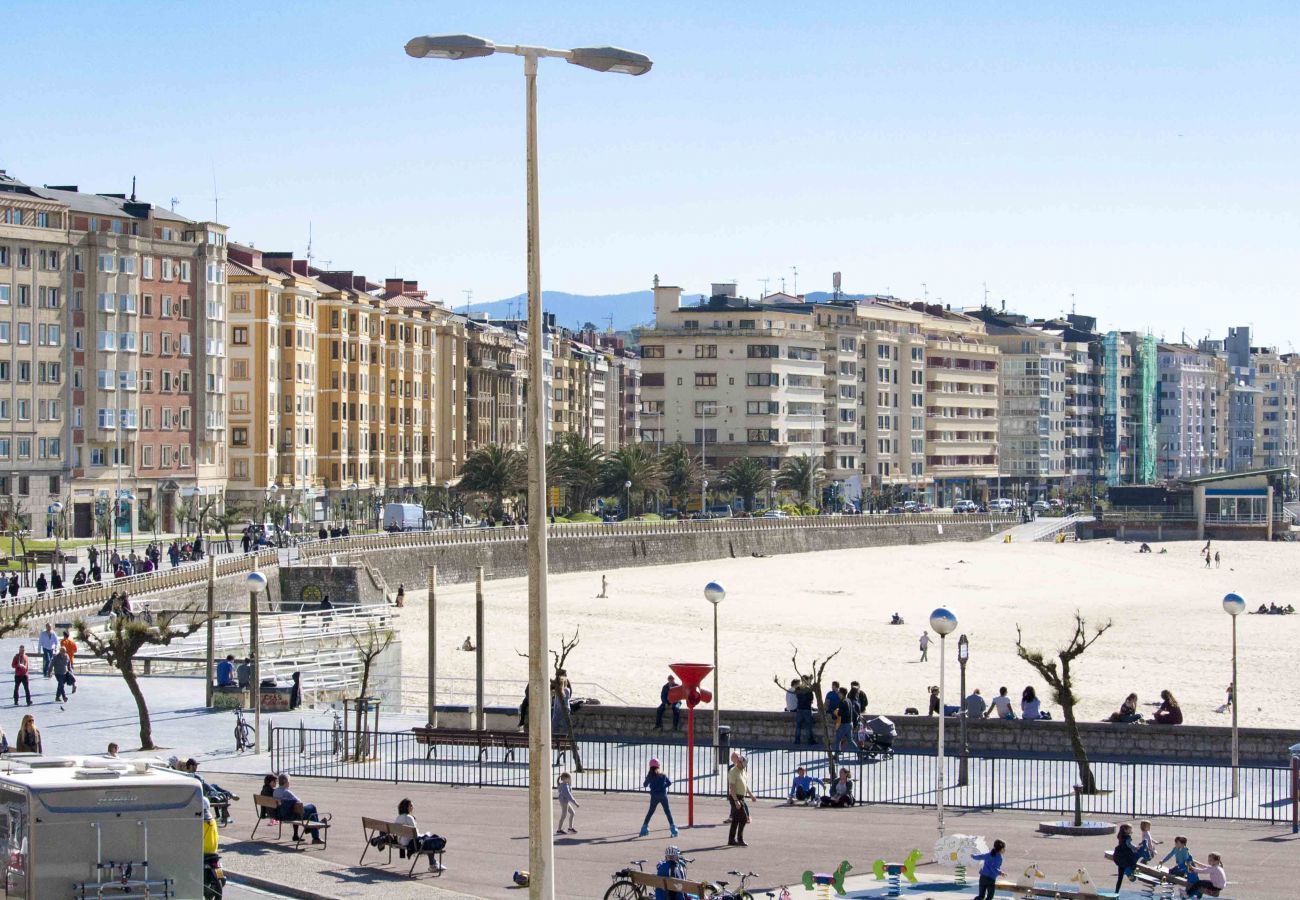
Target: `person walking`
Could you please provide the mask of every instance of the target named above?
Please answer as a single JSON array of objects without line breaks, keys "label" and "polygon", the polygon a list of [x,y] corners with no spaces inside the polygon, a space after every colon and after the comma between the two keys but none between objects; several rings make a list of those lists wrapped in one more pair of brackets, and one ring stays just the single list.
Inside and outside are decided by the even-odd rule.
[{"label": "person walking", "polygon": [[815,700],[815,693],[806,680],[801,680],[796,691],[796,721],[794,739],[796,746],[800,743],[801,733],[806,730],[807,738],[805,742],[809,745],[815,745],[813,707]]},{"label": "person walking", "polygon": [[979,887],[975,900],[994,900],[997,878],[1000,874],[1005,851],[1005,843],[1000,839],[994,841],[993,847],[988,853],[971,855],[973,859],[982,863],[979,875]]},{"label": "person walking", "polygon": [[34,724],[34,718],[30,713],[23,717],[15,743],[15,752],[34,753],[38,754],[43,752],[40,732]]},{"label": "person walking", "polygon": [[18,696],[20,686],[26,694],[26,702],[28,706],[32,705],[29,682],[29,658],[26,653],[25,645],[21,645],[12,660],[11,665],[14,672],[14,689],[13,698],[15,707],[19,704]]},{"label": "person walking", "polygon": [[404,608],[405,596],[404,584],[400,584],[396,594],[395,601],[396,608]]},{"label": "person walking", "polygon": [[660,762],[657,758],[653,758],[649,761],[647,774],[642,785],[650,791],[650,805],[640,831],[640,836],[648,836],[651,819],[657,807],[661,805],[669,824],[671,836],[677,837],[678,831],[672,816],[668,796],[668,789],[672,782],[660,769]]},{"label": "person walking", "polygon": [[679,726],[681,701],[670,702],[669,694],[677,685],[674,675],[668,675],[666,683],[661,687],[660,698],[660,703],[656,711],[655,730],[662,730],[665,710],[672,709],[672,730],[677,731]]},{"label": "person walking", "polygon": [[928,661],[928,651],[931,641],[928,630],[924,630],[919,640],[920,658],[919,662],[924,662]]},{"label": "person walking", "polygon": [[53,658],[58,646],[59,641],[52,624],[47,622],[38,638],[38,644],[42,655],[43,669],[43,677],[47,678],[51,677],[51,667]]},{"label": "person walking", "polygon": [[565,823],[567,818],[568,826],[567,833],[576,833],[578,829],[574,828],[575,810],[579,807],[572,790],[572,777],[570,773],[564,771],[559,777],[557,785],[557,797],[560,804],[561,810],[556,832],[557,835],[566,833]]},{"label": "person walking", "polygon": [[67,702],[68,698],[66,691],[67,682],[71,672],[70,661],[64,649],[60,647],[54,658],[51,666],[56,683],[55,702]]},{"label": "person walking", "polygon": [[[71,638],[68,630],[64,630],[60,642],[60,646],[68,656],[69,666],[69,673],[75,673],[75,657],[78,650],[78,645]],[[74,676],[68,680],[72,687],[72,692],[76,694],[77,688]]]},{"label": "person walking", "polygon": [[19,580],[17,574],[12,574],[8,581],[8,590],[10,598],[17,598],[19,591]]},{"label": "person walking", "polygon": [[747,801],[755,799],[750,788],[747,770],[747,759],[741,754],[737,752],[732,754],[733,765],[727,777],[728,797],[730,808],[728,846],[747,846],[743,836],[750,817]]},{"label": "person walking", "polygon": [[48,588],[48,582],[43,571],[36,577],[35,585],[38,595],[44,595]]}]

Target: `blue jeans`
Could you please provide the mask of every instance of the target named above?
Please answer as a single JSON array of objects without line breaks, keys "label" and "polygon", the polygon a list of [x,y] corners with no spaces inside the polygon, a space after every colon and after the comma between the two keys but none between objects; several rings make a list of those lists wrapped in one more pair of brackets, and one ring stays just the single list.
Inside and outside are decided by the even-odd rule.
[{"label": "blue jeans", "polygon": [[843,742],[847,742],[851,746],[853,746],[852,727],[849,723],[838,725],[836,732],[834,742],[834,749],[838,752],[841,748]]},{"label": "blue jeans", "polygon": [[42,648],[43,666],[43,677],[49,677],[52,666],[53,656],[53,650],[46,648]]},{"label": "blue jeans", "polygon": [[815,743],[813,728],[813,717],[812,710],[808,709],[796,709],[796,721],[794,737],[794,744],[800,743],[800,737],[805,727],[807,731],[807,742],[811,744]]},{"label": "blue jeans", "polygon": [[649,809],[647,813],[642,827],[647,828],[654,813],[657,806],[662,806],[665,815],[671,828],[675,828],[675,825],[667,796],[652,795]]}]

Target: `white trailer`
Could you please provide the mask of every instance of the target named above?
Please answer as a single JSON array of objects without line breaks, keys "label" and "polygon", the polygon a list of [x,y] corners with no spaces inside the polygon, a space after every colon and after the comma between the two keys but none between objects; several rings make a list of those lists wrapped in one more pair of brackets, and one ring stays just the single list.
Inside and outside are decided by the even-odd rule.
[{"label": "white trailer", "polygon": [[0,763],[0,838],[4,851],[5,898],[90,898],[203,900],[202,804],[199,781],[153,761],[79,757],[13,757]]}]

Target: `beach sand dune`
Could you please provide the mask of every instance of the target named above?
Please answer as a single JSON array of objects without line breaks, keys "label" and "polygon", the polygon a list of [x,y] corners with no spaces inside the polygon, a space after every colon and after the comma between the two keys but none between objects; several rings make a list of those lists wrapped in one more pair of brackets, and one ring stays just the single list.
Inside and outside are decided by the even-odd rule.
[{"label": "beach sand dune", "polygon": [[[598,685],[603,701],[654,706],[671,661],[712,661],[712,610],[701,589],[711,579],[724,585],[728,594],[720,609],[723,708],[783,709],[784,698],[771,679],[790,680],[793,647],[803,661],[841,651],[827,670],[827,679],[861,680],[873,712],[895,714],[910,706],[925,710],[927,686],[939,682],[938,646],[931,647],[928,663],[919,662],[918,639],[934,607],[947,605],[961,621],[949,644],[949,703],[957,698],[956,635],[964,632],[972,643],[967,685],[990,697],[1004,684],[1015,698],[1032,683],[1057,718],[1060,713],[1028,665],[1015,656],[1016,625],[1022,625],[1027,645],[1049,651],[1069,638],[1075,608],[1091,622],[1113,620],[1114,626],[1076,665],[1081,719],[1102,720],[1133,690],[1149,716],[1163,688],[1176,694],[1189,724],[1228,724],[1229,716],[1221,711],[1230,677],[1230,618],[1220,607],[1223,594],[1238,591],[1252,609],[1261,603],[1300,604],[1300,545],[1256,543],[1214,544],[1223,554],[1222,568],[1205,570],[1199,542],[1155,544],[1156,553],[1138,554],[1138,545],[1111,542],[1004,544],[989,541],[840,551],[609,570],[609,597],[600,600],[601,572],[555,575],[550,578],[550,631],[553,641],[580,628],[581,644],[568,661],[574,682]],[[1300,616],[1243,615],[1238,622],[1243,726],[1300,726],[1300,684],[1295,675]],[[521,689],[526,668],[526,581],[522,578],[487,582],[487,677],[515,680]],[[439,675],[473,679],[474,655],[457,649],[474,627],[474,585],[439,587]],[[402,611],[403,669],[413,685],[426,671],[426,601],[417,590]],[[906,625],[889,626],[892,612],[901,613]]]}]

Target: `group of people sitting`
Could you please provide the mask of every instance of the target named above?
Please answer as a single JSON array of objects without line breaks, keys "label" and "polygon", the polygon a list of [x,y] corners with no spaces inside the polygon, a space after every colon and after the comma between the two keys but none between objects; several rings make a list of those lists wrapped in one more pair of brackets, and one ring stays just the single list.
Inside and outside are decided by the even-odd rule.
[{"label": "group of people sitting", "polygon": [[1263,615],[1286,615],[1295,613],[1295,607],[1290,604],[1283,606],[1279,606],[1275,603],[1269,603],[1260,605],[1254,614]]},{"label": "group of people sitting", "polygon": [[793,805],[798,802],[804,805],[816,805],[822,808],[840,808],[854,806],[853,780],[848,768],[841,767],[837,777],[828,787],[822,779],[808,774],[805,767],[799,766],[792,781],[787,800],[788,804]]},{"label": "group of people sitting", "polygon": [[[1178,725],[1183,723],[1183,713],[1177,700],[1169,690],[1161,690],[1161,701],[1151,720],[1154,724]],[[1139,700],[1137,693],[1129,693],[1117,711],[1113,712],[1105,721],[1110,723],[1137,724],[1144,722],[1144,718],[1138,710]]]}]

